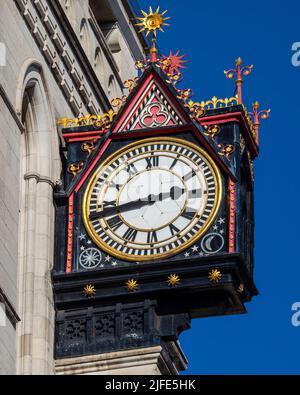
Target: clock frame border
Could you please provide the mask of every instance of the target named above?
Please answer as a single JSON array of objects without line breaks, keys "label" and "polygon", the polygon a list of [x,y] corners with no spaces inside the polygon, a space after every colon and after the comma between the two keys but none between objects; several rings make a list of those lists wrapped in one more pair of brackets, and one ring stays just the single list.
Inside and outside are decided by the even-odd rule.
[{"label": "clock frame border", "polygon": [[98,164],[86,186],[82,202],[82,212],[83,222],[86,230],[93,242],[105,252],[118,259],[131,262],[144,262],[157,261],[160,259],[165,259],[176,255],[187,249],[201,238],[210,227],[217,216],[222,201],[223,191],[223,183],[220,170],[208,153],[194,143],[178,138],[162,136],[163,137],[156,136],[132,142],[114,152],[105,159],[101,165],[106,168],[118,157],[123,153],[137,146],[152,142],[167,141],[176,143],[199,152],[206,160],[208,165],[211,169],[216,181],[216,198],[211,213],[201,229],[189,241],[174,249],[167,252],[149,256],[131,256],[128,254],[120,252],[109,246],[94,235],[89,223],[87,205],[88,197],[90,193],[91,187],[95,180],[99,166]]}]

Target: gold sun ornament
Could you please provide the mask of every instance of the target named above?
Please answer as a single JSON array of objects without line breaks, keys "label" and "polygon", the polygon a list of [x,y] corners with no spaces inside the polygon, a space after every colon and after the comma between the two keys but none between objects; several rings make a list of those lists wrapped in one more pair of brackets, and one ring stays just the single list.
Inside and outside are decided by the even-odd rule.
[{"label": "gold sun ornament", "polygon": [[96,295],[96,291],[95,286],[91,285],[86,285],[84,288],[84,293],[86,297],[90,298]]},{"label": "gold sun ornament", "polygon": [[216,269],[213,269],[210,273],[209,271],[208,277],[209,281],[213,283],[217,283],[222,279],[222,275],[220,271]]},{"label": "gold sun ornament", "polygon": [[128,280],[125,284],[126,289],[130,292],[134,292],[138,290],[139,286],[138,282],[135,280],[133,279],[129,279],[131,280]]},{"label": "gold sun ornament", "polygon": [[175,287],[179,285],[181,281],[179,276],[175,274],[171,274],[171,276],[170,274],[167,280],[168,286],[173,287]]},{"label": "gold sun ornament", "polygon": [[136,22],[136,26],[140,26],[141,28],[138,33],[145,31],[146,31],[146,36],[148,36],[150,32],[153,32],[154,37],[156,37],[157,31],[158,30],[164,32],[163,27],[165,26],[169,26],[169,24],[165,23],[165,21],[170,19],[170,17],[164,17],[164,16],[167,12],[167,10],[161,13],[160,12],[160,8],[159,6],[155,12],[154,13],[152,8],[150,5],[149,9],[149,13],[146,12],[142,10],[141,12],[143,16],[134,18],[141,22],[137,23]]}]

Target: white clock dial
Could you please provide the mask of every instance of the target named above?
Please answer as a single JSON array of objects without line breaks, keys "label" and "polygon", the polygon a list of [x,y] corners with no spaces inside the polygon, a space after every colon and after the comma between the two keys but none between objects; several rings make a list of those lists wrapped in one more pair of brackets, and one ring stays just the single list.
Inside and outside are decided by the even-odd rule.
[{"label": "white clock dial", "polygon": [[84,219],[87,230],[97,245],[109,253],[122,259],[135,261],[152,260],[173,255],[183,250],[198,240],[216,216],[220,202],[222,190],[222,186],[219,172],[209,157],[201,149],[194,145],[181,140],[169,138],[159,138],[155,140],[149,139],[130,145],[116,153],[102,164],[92,177],[84,197],[83,207]]}]

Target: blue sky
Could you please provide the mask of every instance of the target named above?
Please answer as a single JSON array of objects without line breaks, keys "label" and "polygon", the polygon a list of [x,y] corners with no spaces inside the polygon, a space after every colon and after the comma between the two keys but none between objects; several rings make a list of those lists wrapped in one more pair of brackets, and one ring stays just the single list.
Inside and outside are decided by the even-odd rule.
[{"label": "blue sky", "polygon": [[178,0],[138,1],[144,9],[151,5],[169,9],[171,27],[157,37],[163,54],[180,49],[189,61],[181,87],[191,87],[195,93],[194,100],[210,99],[214,95],[221,98],[234,94],[234,83],[224,77],[223,71],[234,66],[234,60],[241,55],[245,65],[254,64],[253,74],[245,78],[243,89],[244,102],[249,111],[253,101],[258,100],[263,108],[271,108],[271,118],[262,124],[260,135],[260,156],[255,165],[255,207],[256,217],[255,240],[255,281],[260,293],[251,303],[247,304],[248,314],[244,315],[193,320],[191,330],[181,334],[180,342],[189,360],[188,374],[300,374],[299,352],[300,348],[300,327],[293,327],[291,323],[291,305],[300,300],[300,260],[298,250],[300,243],[299,199],[300,187],[299,163],[300,151],[300,67],[294,67],[291,62],[292,53],[291,48],[294,42],[300,41],[300,2],[296,0],[278,1],[271,0],[232,3],[221,1]]}]

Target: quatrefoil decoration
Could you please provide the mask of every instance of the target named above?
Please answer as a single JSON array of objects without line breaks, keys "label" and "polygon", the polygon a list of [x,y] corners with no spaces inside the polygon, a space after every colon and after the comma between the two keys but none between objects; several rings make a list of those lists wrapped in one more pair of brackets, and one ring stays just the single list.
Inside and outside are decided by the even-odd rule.
[{"label": "quatrefoil decoration", "polygon": [[154,127],[163,126],[169,122],[170,118],[170,116],[167,110],[164,105],[158,102],[156,102],[148,105],[144,110],[141,115],[141,122],[143,126],[148,127]]}]

